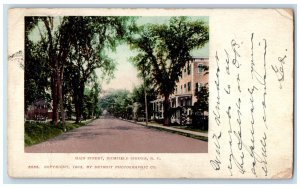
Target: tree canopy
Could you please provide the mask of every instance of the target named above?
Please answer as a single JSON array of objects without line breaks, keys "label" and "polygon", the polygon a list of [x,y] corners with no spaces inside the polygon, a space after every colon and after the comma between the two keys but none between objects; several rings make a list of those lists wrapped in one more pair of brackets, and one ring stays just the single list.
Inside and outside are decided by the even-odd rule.
[{"label": "tree canopy", "polygon": [[[37,70],[34,76],[43,78],[43,73],[47,73],[44,79],[39,80],[50,82],[51,98],[53,105],[53,112],[52,119],[54,124],[57,125],[58,117],[58,108],[59,106],[63,123],[64,121],[64,113],[65,109],[64,104],[65,97],[68,93],[72,95],[73,101],[75,103],[76,117],[76,121],[80,121],[82,111],[84,96],[85,85],[97,68],[102,70],[102,77],[112,76],[115,66],[114,61],[106,55],[107,50],[115,50],[116,46],[126,39],[134,29],[135,17],[101,16],[96,17],[88,16],[67,16],[63,17],[25,17],[25,45],[27,50],[25,54],[25,74],[31,72],[27,70],[38,65],[45,65],[45,67],[41,66],[36,66]],[[31,93],[34,89],[39,92],[35,97],[45,97],[42,92],[44,88],[33,88],[39,84],[36,80],[32,85],[31,80],[29,75],[26,79],[28,88],[28,93]],[[39,34],[39,40],[35,43],[29,39],[33,29],[37,29]],[[35,50],[40,53],[38,57],[34,56]],[[43,82],[40,87],[46,87]],[[24,97],[30,98],[28,94]],[[29,98],[28,103],[31,102]]]},{"label": "tree canopy", "polygon": [[191,20],[187,17],[172,17],[167,24],[156,25],[150,24],[141,27],[138,35],[130,39],[131,48],[137,51],[138,53],[132,60],[136,66],[141,72],[142,75],[147,75],[147,80],[151,80],[156,90],[165,97],[164,104],[164,117],[165,119],[164,124],[169,125],[170,121],[170,117],[169,110],[170,106],[169,101],[169,97],[175,90],[176,83],[181,75],[181,70],[192,57],[190,54],[191,50],[202,47],[207,43],[209,39],[208,27],[202,20]]}]

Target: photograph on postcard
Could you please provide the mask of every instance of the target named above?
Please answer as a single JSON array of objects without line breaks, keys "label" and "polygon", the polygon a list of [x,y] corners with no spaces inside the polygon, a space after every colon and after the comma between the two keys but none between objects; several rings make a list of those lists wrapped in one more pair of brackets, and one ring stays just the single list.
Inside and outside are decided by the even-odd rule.
[{"label": "photograph on postcard", "polygon": [[159,16],[155,17],[143,16],[138,17],[128,16],[66,16],[46,17],[26,16],[25,21],[25,28],[24,99],[24,132],[25,152],[34,153],[208,153],[208,108],[209,90],[208,86],[209,60],[209,30],[208,17],[168,16]]}]

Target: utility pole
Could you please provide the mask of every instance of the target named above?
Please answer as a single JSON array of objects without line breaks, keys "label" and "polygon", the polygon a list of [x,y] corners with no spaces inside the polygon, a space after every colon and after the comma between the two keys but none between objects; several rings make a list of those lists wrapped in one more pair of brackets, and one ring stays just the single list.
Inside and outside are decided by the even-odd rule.
[{"label": "utility pole", "polygon": [[148,114],[147,101],[147,95],[146,88],[146,84],[144,84],[144,92],[145,102],[145,106],[146,120],[146,125],[148,125]]},{"label": "utility pole", "polygon": [[146,120],[146,125],[148,125],[148,114],[147,99],[146,84],[146,75],[145,70],[143,70],[144,78],[144,92],[145,106]]}]

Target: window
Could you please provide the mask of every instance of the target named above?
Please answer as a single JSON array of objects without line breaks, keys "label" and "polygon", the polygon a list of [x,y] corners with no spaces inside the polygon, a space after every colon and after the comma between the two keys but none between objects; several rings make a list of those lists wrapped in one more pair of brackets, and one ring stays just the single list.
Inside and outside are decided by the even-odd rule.
[{"label": "window", "polygon": [[192,65],[188,64],[187,69],[187,74],[190,75],[191,73],[191,66]]},{"label": "window", "polygon": [[204,71],[204,67],[203,64],[199,63],[198,66],[198,73],[202,73]]},{"label": "window", "polygon": [[186,91],[186,84],[184,84],[184,94]]},{"label": "window", "polygon": [[191,91],[191,82],[188,82],[188,91]]},{"label": "window", "polygon": [[190,109],[187,110],[187,115],[192,115],[192,110]]},{"label": "window", "polygon": [[182,84],[181,86],[180,92],[182,95]]},{"label": "window", "polygon": [[202,83],[196,83],[195,85],[195,89],[196,91],[200,91],[203,86],[204,88],[204,84]]}]

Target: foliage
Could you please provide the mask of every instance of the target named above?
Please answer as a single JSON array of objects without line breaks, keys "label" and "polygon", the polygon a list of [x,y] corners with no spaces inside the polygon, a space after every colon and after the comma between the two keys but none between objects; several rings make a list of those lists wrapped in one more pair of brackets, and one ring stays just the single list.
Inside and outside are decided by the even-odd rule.
[{"label": "foliage", "polygon": [[112,91],[111,91],[106,95],[101,98],[99,102],[99,106],[102,111],[106,110],[110,115],[115,115],[113,116],[127,118],[131,116],[132,114],[132,101],[130,92],[127,90],[114,90]]},{"label": "foliage", "polygon": [[[109,92],[104,96],[100,98],[99,103],[99,107],[103,113],[105,109],[110,115],[114,115],[116,117],[120,117],[128,119],[132,118],[134,114],[134,110],[137,110],[136,115],[139,117],[144,117],[145,102],[144,97],[144,85],[140,85],[140,86],[135,87],[131,93],[127,90],[114,90]],[[146,89],[148,101],[154,100],[156,97],[155,93],[156,93],[153,88],[149,89],[150,88]],[[148,107],[150,107],[149,104],[148,102]]]},{"label": "foliage", "polygon": [[196,89],[195,93],[197,100],[194,104],[194,106],[198,108],[199,110],[203,112],[208,111],[208,107],[209,105],[208,100],[209,94],[207,86],[202,86],[198,89]]},{"label": "foliage", "polygon": [[[51,123],[45,123],[31,122],[27,121],[26,123],[25,121],[25,133],[24,137],[25,141],[25,146],[29,146],[40,143],[49,139],[57,136],[65,132],[61,126],[52,126]],[[79,123],[75,123],[67,122],[65,127],[67,132],[68,131],[73,130],[73,129],[78,128],[82,126],[86,125],[92,121],[87,121],[85,122]]]},{"label": "foliage", "polygon": [[100,89],[100,87],[97,81],[98,80],[94,80],[89,84],[91,84],[91,88],[85,88],[83,103],[83,118],[86,119],[97,117],[101,116],[100,115],[100,111],[98,105],[98,99],[101,87]]},{"label": "foliage", "polygon": [[[28,87],[25,96],[27,105],[31,103],[34,98],[46,95],[41,91],[51,90],[51,97],[53,104],[53,123],[57,126],[58,118],[58,107],[60,107],[62,118],[62,122],[64,122],[64,111],[66,105],[68,111],[72,111],[72,103],[75,104],[76,120],[78,123],[82,113],[84,102],[89,103],[87,98],[84,95],[85,85],[93,76],[96,69],[102,70],[102,77],[111,77],[115,68],[114,62],[105,54],[109,50],[114,51],[117,45],[130,36],[135,27],[135,17],[127,17],[107,16],[103,17],[79,16],[69,16],[67,17],[25,17],[25,43],[27,51],[25,55],[25,63],[29,69],[35,67],[35,72],[39,76],[33,75],[32,79],[28,76],[25,81]],[[35,45],[29,38],[31,34],[33,29],[38,29],[40,35],[39,40]],[[35,82],[34,78],[37,78],[44,73],[48,73],[44,76],[40,77],[42,81],[47,80],[48,84]],[[25,75],[31,74],[30,70],[25,69]],[[33,95],[31,100],[30,93],[38,93]],[[73,113],[70,112],[68,116]],[[36,88],[37,86],[42,88]]]},{"label": "foliage", "polygon": [[208,26],[203,22],[199,20],[193,21],[190,20],[186,17],[172,17],[167,24],[142,26],[138,35],[139,36],[130,38],[129,42],[132,48],[138,51],[137,55],[131,59],[144,77],[149,77],[145,80],[151,80],[155,88],[159,93],[164,96],[164,124],[169,125],[170,123],[170,115],[169,111],[170,107],[169,97],[174,91],[176,83],[181,75],[181,69],[185,66],[186,62],[190,61],[191,59],[190,51],[194,49],[203,47],[208,42]]},{"label": "foliage", "polygon": [[25,58],[26,62],[24,67],[25,71],[25,84],[24,88],[25,102],[25,113],[27,110],[28,106],[32,104],[37,100],[43,99],[49,101],[50,101],[50,95],[47,91],[50,87],[50,82],[48,78],[50,77],[50,69],[48,65],[47,58],[46,59],[47,54],[45,53],[47,46],[41,43],[35,44],[29,40],[28,35],[37,24],[37,20],[32,17],[28,17],[30,18],[25,19],[25,25],[27,26],[25,29]]},{"label": "foliage", "polygon": [[205,118],[204,112],[208,112],[209,102],[208,100],[209,94],[207,86],[202,86],[198,89],[199,88],[196,88],[195,93],[197,100],[194,104],[193,109],[193,124],[195,127],[199,127],[199,124],[202,130],[205,129],[207,129],[208,125],[208,120],[209,119]]},{"label": "foliage", "polygon": [[[131,97],[133,102],[137,102],[142,105],[141,106],[142,111],[144,111],[145,107],[145,92],[144,94],[145,85],[140,85],[135,87],[132,92],[132,96]],[[153,87],[149,86],[146,89],[147,96],[148,114],[152,114],[152,112],[150,111],[152,108],[150,103],[148,102],[155,100],[157,96],[157,93]],[[144,114],[140,114],[139,116],[144,116]]]}]

